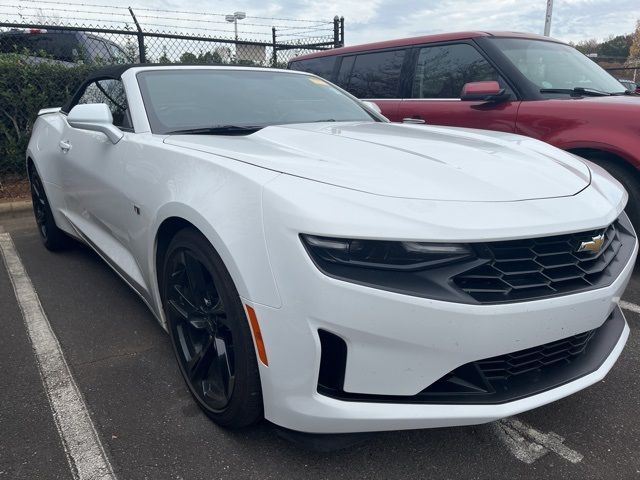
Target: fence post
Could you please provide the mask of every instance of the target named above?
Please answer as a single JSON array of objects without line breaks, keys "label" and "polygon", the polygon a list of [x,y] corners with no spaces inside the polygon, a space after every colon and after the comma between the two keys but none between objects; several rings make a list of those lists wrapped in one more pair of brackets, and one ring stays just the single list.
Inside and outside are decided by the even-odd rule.
[{"label": "fence post", "polygon": [[277,65],[277,51],[276,32],[276,26],[272,27],[272,66],[274,69]]},{"label": "fence post", "polygon": [[340,17],[340,47],[343,47],[345,44],[345,37],[344,39],[345,34],[344,21],[344,16]]},{"label": "fence post", "polygon": [[340,37],[339,22],[339,18],[338,16],[334,16],[333,23],[333,31],[334,43],[334,47],[337,48],[340,46],[340,40],[339,35]]},{"label": "fence post", "polygon": [[128,8],[128,9],[132,17],[137,29],[138,33],[137,35],[139,51],[139,57],[140,63],[146,63],[146,58],[144,42],[144,34],[131,7]]}]

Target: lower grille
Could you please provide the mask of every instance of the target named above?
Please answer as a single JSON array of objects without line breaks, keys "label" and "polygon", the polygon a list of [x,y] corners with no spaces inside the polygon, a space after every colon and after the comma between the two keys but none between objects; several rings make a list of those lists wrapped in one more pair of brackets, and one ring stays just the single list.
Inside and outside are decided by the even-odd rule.
[{"label": "lower grille", "polygon": [[544,372],[545,369],[569,364],[582,354],[595,334],[595,329],[587,332],[554,342],[525,350],[475,362],[483,377],[490,382],[508,382],[511,378],[537,371]]},{"label": "lower grille", "polygon": [[[469,363],[455,369],[414,396],[398,396],[363,394],[344,392],[342,383],[318,382],[318,392],[324,395],[347,401],[391,403],[444,404],[499,404],[523,398],[549,390],[582,377],[598,369],[610,354],[620,338],[625,326],[625,321],[620,309],[616,308],[601,327],[556,341],[531,348]],[[348,352],[343,351],[345,365]],[[344,379],[344,369],[340,374],[340,379]]]}]

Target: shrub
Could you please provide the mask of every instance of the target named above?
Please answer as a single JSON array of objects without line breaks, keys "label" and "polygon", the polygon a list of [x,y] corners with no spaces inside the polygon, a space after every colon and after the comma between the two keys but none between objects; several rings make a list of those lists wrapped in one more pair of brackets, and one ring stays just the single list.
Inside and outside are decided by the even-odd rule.
[{"label": "shrub", "polygon": [[24,175],[25,154],[33,123],[40,109],[61,106],[95,67],[81,64],[73,66],[45,59],[34,60],[25,54],[0,54],[0,178],[9,174]]}]

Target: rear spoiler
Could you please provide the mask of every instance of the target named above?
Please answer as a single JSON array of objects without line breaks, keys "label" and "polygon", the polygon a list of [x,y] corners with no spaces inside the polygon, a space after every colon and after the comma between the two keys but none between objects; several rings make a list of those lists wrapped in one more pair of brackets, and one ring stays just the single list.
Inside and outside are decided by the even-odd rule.
[{"label": "rear spoiler", "polygon": [[47,114],[58,113],[61,111],[61,107],[57,107],[53,108],[47,108],[39,110],[38,115],[39,116],[45,115]]}]

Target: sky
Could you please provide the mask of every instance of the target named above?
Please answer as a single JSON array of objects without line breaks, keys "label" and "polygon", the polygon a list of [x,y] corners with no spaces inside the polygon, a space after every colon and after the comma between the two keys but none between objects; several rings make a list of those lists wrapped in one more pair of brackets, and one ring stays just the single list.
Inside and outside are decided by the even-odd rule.
[{"label": "sky", "polygon": [[[315,20],[330,20],[336,15],[345,17],[345,40],[347,45],[397,38],[463,30],[504,30],[543,33],[547,0],[235,0],[189,0],[108,0],[69,0],[61,6],[53,0],[18,0],[18,2],[0,4],[0,20],[5,20],[17,11],[27,14],[38,11],[64,18],[75,14],[75,10],[97,10],[87,4],[105,4],[143,9],[157,9],[224,14],[239,11],[246,12],[247,18],[239,22],[240,38],[270,41],[271,23],[282,25],[311,25],[303,23],[288,23],[259,17],[293,18]],[[551,35],[562,40],[575,42],[591,38],[604,39],[611,35],[618,35],[632,32],[640,15],[640,0],[555,0]],[[224,23],[224,16],[200,17],[183,14],[184,23],[168,22],[175,30],[202,18],[218,18],[217,22],[190,24],[224,31],[225,35],[232,35],[232,25]],[[150,15],[144,21],[159,24],[162,20],[155,20],[152,12],[142,10],[142,14]],[[122,9],[119,17],[115,14],[114,19],[127,18],[128,12]],[[77,8],[68,6],[73,3],[85,5]],[[154,26],[159,29],[172,29]]]},{"label": "sky", "polygon": [[[345,17],[346,44],[352,44],[450,31],[473,30],[504,30],[543,33],[547,0],[324,0],[283,0],[275,1],[245,0],[234,3],[250,14],[260,12],[304,18],[326,17],[335,14]],[[555,0],[554,5],[551,35],[566,41],[577,41],[589,38],[603,39],[611,35],[617,35],[633,31],[640,16],[640,0]]]}]

